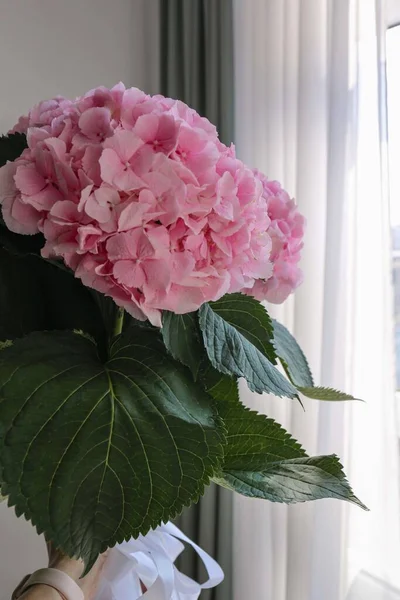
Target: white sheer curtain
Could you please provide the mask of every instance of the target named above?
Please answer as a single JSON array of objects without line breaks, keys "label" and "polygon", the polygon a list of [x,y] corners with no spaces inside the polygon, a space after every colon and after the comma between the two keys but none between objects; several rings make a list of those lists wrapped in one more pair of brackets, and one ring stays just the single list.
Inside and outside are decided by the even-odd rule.
[{"label": "white sheer curtain", "polygon": [[309,358],[317,382],[345,389],[364,399],[366,404],[321,404],[308,400],[305,414],[296,403],[254,395],[243,389],[243,401],[281,421],[304,445],[310,453],[339,453],[356,492],[372,511],[368,513],[336,501],[322,501],[288,508],[238,497],[234,498],[234,600],[250,597],[259,600],[390,600],[400,598],[400,522],[398,446],[394,400],[388,207],[386,189],[386,145],[384,71],[384,2],[371,0],[235,0],[236,139],[239,156],[281,182],[295,196],[308,222],[303,259],[305,279],[295,298],[273,311],[292,329]]}]

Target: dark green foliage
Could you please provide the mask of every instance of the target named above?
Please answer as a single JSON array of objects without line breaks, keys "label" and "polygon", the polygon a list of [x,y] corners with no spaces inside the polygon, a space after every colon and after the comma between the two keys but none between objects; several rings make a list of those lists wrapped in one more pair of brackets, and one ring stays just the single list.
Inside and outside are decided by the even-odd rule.
[{"label": "dark green foliage", "polygon": [[9,161],[13,161],[20,156],[25,148],[27,148],[27,142],[25,134],[17,133],[12,134],[0,136],[0,167],[4,165]]},{"label": "dark green foliage", "polygon": [[69,554],[82,556],[89,567],[106,548],[138,534],[174,517],[187,505],[198,499],[219,465],[222,457],[223,429],[208,394],[192,380],[187,369],[169,358],[158,334],[138,328],[133,339],[122,336],[112,343],[109,360],[104,363],[98,357],[96,345],[84,336],[71,333],[34,333],[0,351],[0,416],[1,430],[0,447],[2,492],[16,508],[17,514],[24,514],[57,545]]}]

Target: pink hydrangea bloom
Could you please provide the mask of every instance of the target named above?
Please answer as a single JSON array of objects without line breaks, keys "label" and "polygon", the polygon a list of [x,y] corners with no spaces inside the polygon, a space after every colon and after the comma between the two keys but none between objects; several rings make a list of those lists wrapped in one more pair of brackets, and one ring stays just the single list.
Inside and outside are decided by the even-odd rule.
[{"label": "pink hydrangea bloom", "polygon": [[268,214],[271,220],[268,232],[272,240],[271,261],[273,265],[273,273],[269,279],[255,281],[254,286],[247,292],[260,300],[266,300],[273,303],[282,303],[301,283],[303,278],[301,270],[298,265],[303,242],[305,219],[299,212],[294,202],[277,181],[269,181],[260,171],[254,170],[256,177],[261,181],[263,188],[263,197],[266,201]]},{"label": "pink hydrangea bloom", "polygon": [[252,171],[236,158],[234,146],[228,148],[219,141],[215,127],[182,102],[158,96],[151,97],[139,90],[118,85],[111,89],[98,88],[73,101],[58,97],[39,104],[13,129],[27,133],[28,147],[17,160],[0,169],[0,202],[6,224],[13,231],[24,234],[43,233],[45,240],[43,257],[60,257],[85,284],[111,297],[138,319],[148,319],[160,325],[161,310],[168,310],[181,314],[198,309],[204,302],[218,299],[226,293],[241,291],[276,301],[284,298],[300,282],[297,262],[301,245],[303,222],[294,205],[279,185]]},{"label": "pink hydrangea bloom", "polygon": [[73,102],[61,96],[58,96],[50,100],[42,101],[33,107],[27,116],[21,116],[18,122],[10,132],[11,133],[26,133],[29,127],[41,127],[50,126],[56,118],[66,114],[73,106]]}]

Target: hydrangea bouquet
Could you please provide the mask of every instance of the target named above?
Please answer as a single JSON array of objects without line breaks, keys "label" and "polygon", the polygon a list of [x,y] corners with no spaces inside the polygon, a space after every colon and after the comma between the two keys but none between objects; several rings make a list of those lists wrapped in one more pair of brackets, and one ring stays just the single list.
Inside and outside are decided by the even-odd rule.
[{"label": "hydrangea bouquet", "polygon": [[242,163],[231,148],[220,143],[214,125],[181,102],[118,85],[111,89],[98,88],[73,101],[59,97],[39,104],[0,140],[0,282],[0,491],[14,508],[67,555],[83,557],[88,570],[104,549],[149,531],[179,514],[183,508],[197,501],[211,481],[247,496],[288,503],[331,497],[362,505],[350,489],[337,456],[311,457],[278,423],[243,406],[238,395],[238,379],[243,377],[251,391],[299,400],[302,395],[327,401],[351,398],[335,390],[316,387],[301,349],[286,328],[271,318],[261,301],[282,302],[302,281],[298,264],[305,221],[282,186]]}]

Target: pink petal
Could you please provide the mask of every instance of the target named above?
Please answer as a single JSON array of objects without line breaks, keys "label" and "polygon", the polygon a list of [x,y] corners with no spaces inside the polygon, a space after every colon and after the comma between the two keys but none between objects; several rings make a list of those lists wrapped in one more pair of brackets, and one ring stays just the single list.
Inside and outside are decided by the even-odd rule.
[{"label": "pink petal", "polygon": [[170,147],[171,151],[176,144],[179,130],[179,125],[171,115],[162,114],[159,120],[158,139],[162,144],[165,151],[169,145]]},{"label": "pink petal", "polygon": [[121,115],[121,119],[123,126],[131,128],[135,122],[134,110],[136,106],[144,101],[148,96],[142,91],[136,88],[129,88],[123,95],[122,102]]},{"label": "pink petal", "polygon": [[135,133],[145,142],[151,142],[155,140],[157,135],[159,124],[159,119],[158,115],[152,114],[146,114],[139,117],[136,122],[134,129]]},{"label": "pink petal", "polygon": [[78,206],[78,211],[80,212],[83,210],[86,203],[92,191],[93,187],[93,185],[87,185],[82,189],[81,194],[81,195]]},{"label": "pink petal", "polygon": [[223,173],[221,178],[217,184],[217,189],[218,197],[231,197],[236,195],[237,187],[236,183],[232,175],[227,171]]},{"label": "pink petal", "polygon": [[134,251],[132,255],[129,237],[127,233],[119,233],[109,238],[106,243],[106,248],[109,259],[113,261],[136,258],[136,246],[134,247]]},{"label": "pink petal", "polygon": [[187,167],[197,174],[202,173],[214,167],[218,159],[218,152],[214,144],[209,143],[204,151],[196,154],[195,153],[189,154],[186,163]]},{"label": "pink petal", "polygon": [[154,255],[154,249],[140,227],[136,229],[126,232],[115,234],[107,240],[106,248],[110,260],[121,260],[133,258],[145,258]]},{"label": "pink petal", "polygon": [[139,229],[133,231],[134,234],[137,235],[137,244],[136,248],[137,256],[142,259],[150,258],[154,256],[154,248],[149,240],[147,235],[145,234]]},{"label": "pink petal", "polygon": [[78,124],[83,134],[89,138],[94,140],[103,141],[112,131],[110,128],[110,121],[111,117],[109,109],[104,107],[94,107],[88,109],[81,115]]},{"label": "pink petal", "polygon": [[[146,305],[141,305],[141,306],[143,313],[147,318],[153,326],[160,328],[162,327],[162,318],[161,311],[153,308]],[[129,309],[129,308],[125,309],[131,314],[132,314]]]},{"label": "pink petal", "polygon": [[202,152],[205,148],[207,144],[207,136],[183,124],[180,129],[178,139],[178,148],[184,151],[192,153],[198,153]]},{"label": "pink petal", "polygon": [[146,187],[145,182],[139,177],[129,168],[125,170],[121,170],[113,179],[113,183],[117,186],[116,187],[122,191],[130,192]]},{"label": "pink petal", "polygon": [[35,148],[39,143],[43,141],[47,138],[51,137],[52,134],[44,128],[34,127],[30,127],[27,131],[27,141],[29,148]]},{"label": "pink petal", "polygon": [[162,257],[165,253],[169,253],[171,241],[168,229],[165,227],[160,225],[147,230],[146,234],[152,246]]},{"label": "pink petal", "polygon": [[111,138],[107,138],[104,143],[104,147],[114,150],[122,162],[129,161],[136,152],[142,147],[144,143],[138,135],[130,131],[123,130],[115,132]]},{"label": "pink petal", "polygon": [[32,207],[21,202],[20,198],[8,197],[3,202],[1,207],[4,221],[9,230],[19,234],[30,235],[38,233],[38,223],[42,215]]},{"label": "pink petal", "polygon": [[155,260],[144,260],[143,267],[146,277],[146,284],[144,287],[144,291],[145,295],[151,293],[156,292],[159,290],[166,290],[170,282],[170,270],[168,262],[160,259]]},{"label": "pink petal", "polygon": [[205,218],[201,219],[197,218],[192,218],[188,216],[183,216],[184,220],[189,229],[196,235],[201,233],[201,232],[206,225],[207,223],[207,219]]},{"label": "pink petal", "polygon": [[169,310],[178,314],[183,314],[197,310],[204,302],[204,296],[202,290],[199,288],[186,288],[177,284],[173,284],[168,291],[168,293],[160,299],[161,301],[153,304],[155,308],[159,307],[166,310]]},{"label": "pink petal", "polygon": [[93,193],[98,203],[102,206],[117,206],[120,202],[120,196],[117,190],[107,185],[103,185]]},{"label": "pink petal", "polygon": [[113,271],[114,276],[120,283],[129,288],[141,288],[145,282],[146,278],[142,265],[135,261],[127,260],[123,260],[115,263]]},{"label": "pink petal", "polygon": [[60,225],[77,223],[79,220],[79,215],[78,208],[76,204],[70,201],[57,201],[52,207],[50,213],[53,222],[60,224]]},{"label": "pink petal", "polygon": [[78,227],[78,231],[77,240],[79,248],[79,251],[84,252],[93,251],[97,251],[97,245],[103,234],[101,230],[91,225],[85,225],[87,226]]},{"label": "pink petal", "polygon": [[42,191],[45,187],[46,183],[43,177],[37,170],[34,164],[32,164],[25,166],[19,166],[16,171],[14,178],[17,187],[21,192],[23,194],[28,195],[33,195],[38,193]]},{"label": "pink petal", "polygon": [[51,152],[54,158],[59,160],[64,161],[66,157],[66,145],[64,141],[60,139],[55,137],[50,137],[52,138],[47,138],[45,143]]},{"label": "pink petal", "polygon": [[232,247],[225,237],[221,236],[220,236],[214,232],[211,233],[211,238],[221,251],[229,257],[232,257]]},{"label": "pink petal", "polygon": [[88,198],[86,202],[84,210],[87,215],[99,223],[105,223],[110,220],[112,211],[112,207],[107,205],[101,205],[97,200],[95,194],[91,194]]},{"label": "pink petal", "polygon": [[107,184],[113,185],[115,177],[123,171],[124,167],[117,153],[112,149],[105,148],[103,151],[99,160],[100,170],[103,181],[109,183]]},{"label": "pink petal", "polygon": [[102,154],[103,150],[100,145],[89,145],[86,149],[84,155],[82,159],[82,166],[87,176],[92,180],[95,185],[100,185],[101,181],[100,166],[100,158]]},{"label": "pink petal", "polygon": [[55,173],[54,157],[51,151],[45,148],[39,148],[34,151],[33,156],[36,164],[36,168],[39,173],[43,176],[45,180],[50,179],[54,179]]},{"label": "pink petal", "polygon": [[22,195],[22,201],[27,204],[29,204],[38,210],[50,210],[55,203],[63,198],[59,191],[54,187],[49,184],[46,188],[36,194],[32,195]]},{"label": "pink petal", "polygon": [[14,178],[18,165],[18,161],[14,162],[8,162],[0,168],[0,205],[6,198],[13,197],[18,194]]},{"label": "pink petal", "polygon": [[153,171],[143,176],[143,181],[145,181],[148,186],[155,196],[159,196],[163,194],[167,191],[171,189],[172,183],[171,178],[159,172],[155,172]]},{"label": "pink petal", "polygon": [[195,267],[196,262],[191,252],[178,252],[174,254],[173,261],[173,266],[172,270],[171,279],[173,282],[178,283],[191,274]]},{"label": "pink petal", "polygon": [[123,209],[119,217],[118,222],[118,231],[125,231],[130,229],[135,228],[141,225],[143,221],[143,216],[149,209],[151,205],[136,201],[129,204]]}]

